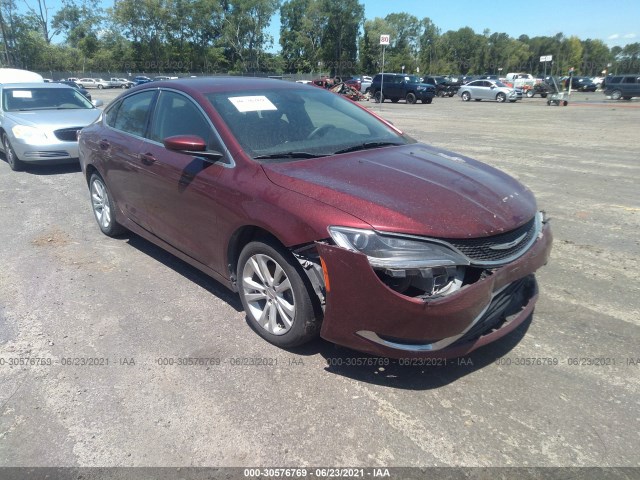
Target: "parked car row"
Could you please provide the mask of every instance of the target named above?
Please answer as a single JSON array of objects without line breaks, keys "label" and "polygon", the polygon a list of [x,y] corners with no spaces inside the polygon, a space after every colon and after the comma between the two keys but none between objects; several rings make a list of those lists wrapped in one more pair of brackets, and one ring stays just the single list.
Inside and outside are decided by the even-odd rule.
[{"label": "parked car row", "polygon": [[[288,349],[320,336],[332,342],[371,354],[400,358],[460,356],[506,335],[531,316],[538,294],[534,272],[548,261],[552,242],[551,230],[531,191],[510,176],[478,161],[417,142],[364,107],[325,90],[277,80],[249,78],[202,78],[150,83],[124,92],[100,113],[73,87],[57,84],[0,85],[0,127],[6,131],[5,154],[13,169],[17,160],[65,159],[75,153],[70,147],[44,144],[54,137],[74,143],[89,192],[89,201],[99,229],[110,237],[129,230],[181,258],[239,294],[250,325],[264,340]],[[412,103],[409,90],[415,87],[425,101],[434,97],[435,88],[407,75],[385,74],[379,97],[398,94]],[[57,156],[63,147],[69,155]]]}]

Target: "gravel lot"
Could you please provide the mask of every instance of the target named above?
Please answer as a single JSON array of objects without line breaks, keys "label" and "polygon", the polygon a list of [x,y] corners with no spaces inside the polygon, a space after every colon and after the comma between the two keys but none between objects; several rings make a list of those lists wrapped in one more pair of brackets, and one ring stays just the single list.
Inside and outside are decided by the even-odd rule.
[{"label": "gravel lot", "polygon": [[[370,107],[419,140],[480,159],[512,174],[530,187],[552,219],[555,241],[551,262],[538,273],[541,297],[532,321],[500,342],[445,366],[347,366],[354,359],[367,357],[320,340],[300,350],[284,351],[265,343],[248,327],[238,298],[204,275],[135,235],[116,240],[102,236],[92,216],[86,185],[77,166],[35,168],[16,174],[0,163],[0,466],[636,466],[640,464],[640,307],[640,165],[640,101],[612,102],[597,94],[574,94],[569,107],[549,107],[542,98],[526,99],[515,104],[461,102],[458,97],[434,100],[432,105],[383,104]],[[181,366],[174,363],[187,356],[220,359],[221,365]],[[16,358],[49,359],[51,365],[10,365]],[[103,359],[103,365],[66,365],[87,358]],[[250,358],[265,358],[267,366],[236,365]],[[94,98],[112,99],[118,91],[92,91]]]}]

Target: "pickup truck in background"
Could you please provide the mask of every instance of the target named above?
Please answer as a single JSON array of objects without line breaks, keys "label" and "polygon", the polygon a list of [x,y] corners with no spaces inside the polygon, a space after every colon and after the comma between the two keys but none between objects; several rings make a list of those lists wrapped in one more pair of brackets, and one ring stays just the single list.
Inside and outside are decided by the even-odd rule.
[{"label": "pickup truck in background", "polygon": [[528,95],[529,91],[533,91],[535,86],[537,82],[535,78],[530,74],[526,73],[508,73],[506,76],[506,81],[503,82],[515,89],[520,89],[527,97],[531,97],[533,95]]}]

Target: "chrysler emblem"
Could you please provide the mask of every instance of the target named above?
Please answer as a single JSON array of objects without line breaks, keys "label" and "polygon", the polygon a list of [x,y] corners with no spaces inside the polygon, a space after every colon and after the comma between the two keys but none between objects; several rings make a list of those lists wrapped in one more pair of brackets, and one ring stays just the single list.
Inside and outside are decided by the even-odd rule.
[{"label": "chrysler emblem", "polygon": [[494,245],[488,247],[489,249],[494,250],[507,250],[512,248],[519,244],[522,240],[526,237],[527,233],[525,233],[516,239],[510,242]]}]

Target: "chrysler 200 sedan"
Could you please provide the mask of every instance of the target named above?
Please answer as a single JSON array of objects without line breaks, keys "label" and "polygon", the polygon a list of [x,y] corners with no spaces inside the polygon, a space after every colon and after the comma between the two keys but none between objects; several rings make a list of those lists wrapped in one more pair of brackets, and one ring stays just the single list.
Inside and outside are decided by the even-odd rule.
[{"label": "chrysler 200 sedan", "polygon": [[472,159],[417,142],[358,104],[325,90],[277,80],[229,78],[200,78],[148,83],[124,93],[109,105],[100,120],[80,132],[80,161],[88,184],[93,213],[103,233],[113,237],[128,229],[158,245],[239,293],[250,326],[267,341],[286,349],[320,336],[334,343],[372,354],[394,357],[460,356],[509,333],[531,315],[538,295],[534,272],[548,261],[552,240],[549,225],[530,190],[508,175]]}]

